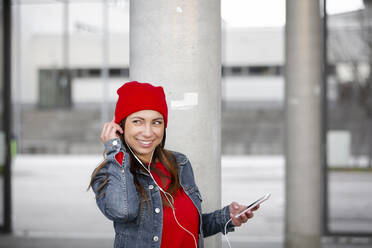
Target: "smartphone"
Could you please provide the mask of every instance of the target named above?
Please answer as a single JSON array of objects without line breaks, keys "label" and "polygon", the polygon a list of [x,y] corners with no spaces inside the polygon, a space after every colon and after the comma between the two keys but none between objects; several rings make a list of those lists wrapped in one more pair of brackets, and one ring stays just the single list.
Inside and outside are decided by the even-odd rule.
[{"label": "smartphone", "polygon": [[267,194],[262,197],[258,199],[252,203],[248,206],[247,207],[247,208],[238,214],[233,217],[237,218],[240,217],[240,216],[248,211],[253,208],[265,201],[271,196],[271,194]]}]

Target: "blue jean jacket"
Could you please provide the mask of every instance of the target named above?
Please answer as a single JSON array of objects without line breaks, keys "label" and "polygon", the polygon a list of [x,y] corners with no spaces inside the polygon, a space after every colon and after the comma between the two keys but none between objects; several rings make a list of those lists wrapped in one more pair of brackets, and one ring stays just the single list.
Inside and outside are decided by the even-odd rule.
[{"label": "blue jean jacket", "polygon": [[[133,181],[133,176],[129,169],[129,155],[126,151],[119,138],[108,140],[105,145],[106,153],[107,165],[101,169],[94,179],[92,187],[96,195],[96,201],[99,208],[104,215],[114,223],[115,235],[114,248],[160,248],[162,233],[163,213],[161,195],[159,190],[149,175],[143,172],[139,172],[138,179],[145,190],[149,199],[150,211],[146,203],[140,204],[141,197],[140,193],[137,190]],[[177,152],[173,152],[180,169],[179,173],[180,177],[180,183],[185,193],[189,196],[199,213],[199,239],[198,248],[204,248],[203,238],[213,235],[219,232],[224,232],[224,227],[229,218],[229,205],[223,208],[210,213],[203,214],[201,207],[202,198],[199,189],[195,183],[193,171],[190,163],[186,156]],[[119,151],[124,153],[122,165],[120,165],[114,157]],[[109,180],[102,190],[97,192],[98,188],[108,176]],[[234,228],[230,221],[228,225],[227,231],[233,231]]]}]

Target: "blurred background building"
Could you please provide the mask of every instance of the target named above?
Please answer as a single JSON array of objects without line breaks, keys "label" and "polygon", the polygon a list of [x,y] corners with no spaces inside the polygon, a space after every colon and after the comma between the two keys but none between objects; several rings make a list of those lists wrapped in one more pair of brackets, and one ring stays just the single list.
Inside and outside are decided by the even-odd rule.
[{"label": "blurred background building", "polygon": [[[19,2],[20,6],[14,5],[13,62],[13,97],[15,101],[14,118],[18,152],[23,153],[59,153],[63,154],[96,153],[102,151],[97,134],[104,119],[108,119],[112,116],[116,97],[116,89],[129,78],[129,7],[128,1],[112,1],[108,3],[106,21],[102,3],[98,1],[77,1],[66,4],[62,2],[29,0]],[[236,154],[275,155],[283,154],[282,142],[283,138],[284,60],[284,5],[282,1],[280,15],[274,18],[275,22],[267,25],[251,23],[247,26],[241,23],[237,26],[224,20],[223,25],[222,97],[223,101],[222,153],[232,155]],[[370,73],[369,39],[370,19],[365,8],[361,7],[353,10],[329,15],[328,28],[328,97],[329,107],[328,116],[330,143],[330,160],[332,164],[342,166],[371,166],[368,158],[371,150],[371,133],[368,122],[369,108],[366,99],[368,92]],[[232,14],[222,8],[223,15],[228,19]]]},{"label": "blurred background building", "polygon": [[[27,160],[29,155],[100,155],[103,149],[99,136],[103,122],[111,120],[117,98],[116,89],[129,79],[129,0],[100,1],[96,0],[63,1],[41,0],[14,0],[12,6],[12,68],[13,136],[18,154]],[[342,0],[327,0],[327,54],[326,76],[327,100],[325,105],[327,136],[327,164],[330,169],[327,194],[329,215],[324,221],[331,231],[347,233],[370,233],[372,229],[372,215],[363,211],[372,206],[369,199],[358,199],[361,192],[370,196],[372,191],[366,187],[371,179],[372,157],[372,14],[370,1]],[[222,153],[224,161],[234,164],[234,158],[241,158],[239,163],[259,163],[268,159],[283,167],[284,111],[284,75],[285,1],[242,1],[222,0],[221,6],[222,16]],[[343,182],[352,186],[356,177],[364,182],[354,189],[358,194],[338,190],[340,176]],[[344,209],[339,206],[341,196],[349,204],[361,203],[354,209],[358,214],[344,215]],[[278,226],[273,236],[283,233],[283,213],[281,209],[275,221]],[[278,179],[282,180],[282,167],[275,167]],[[261,228],[255,235],[262,236],[265,230]],[[283,200],[278,200],[279,209],[283,208]],[[278,183],[279,194],[285,194]]]}]

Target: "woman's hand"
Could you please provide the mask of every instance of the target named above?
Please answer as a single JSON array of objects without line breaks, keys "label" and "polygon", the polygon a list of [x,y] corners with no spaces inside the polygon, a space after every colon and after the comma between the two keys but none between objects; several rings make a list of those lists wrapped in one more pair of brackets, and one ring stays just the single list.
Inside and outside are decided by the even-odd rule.
[{"label": "woman's hand", "polygon": [[259,205],[248,211],[237,218],[233,217],[236,215],[240,213],[246,209],[246,206],[238,204],[239,203],[233,202],[232,202],[229,207],[230,212],[230,216],[232,220],[232,224],[235,226],[241,226],[241,224],[246,223],[248,220],[249,219],[253,217],[253,211],[256,211],[259,207]]},{"label": "woman's hand", "polygon": [[122,128],[118,124],[114,122],[115,118],[116,117],[114,117],[111,122],[104,123],[100,137],[103,143],[105,144],[108,140],[113,139],[118,137],[119,136],[115,133],[118,131],[122,134],[123,134],[123,132]]}]

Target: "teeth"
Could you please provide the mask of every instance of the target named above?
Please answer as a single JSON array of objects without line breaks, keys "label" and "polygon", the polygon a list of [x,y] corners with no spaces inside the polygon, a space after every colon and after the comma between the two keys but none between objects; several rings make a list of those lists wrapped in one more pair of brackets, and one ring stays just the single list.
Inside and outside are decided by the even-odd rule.
[{"label": "teeth", "polygon": [[151,143],[151,141],[140,141],[141,143],[147,145]]}]

